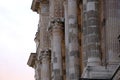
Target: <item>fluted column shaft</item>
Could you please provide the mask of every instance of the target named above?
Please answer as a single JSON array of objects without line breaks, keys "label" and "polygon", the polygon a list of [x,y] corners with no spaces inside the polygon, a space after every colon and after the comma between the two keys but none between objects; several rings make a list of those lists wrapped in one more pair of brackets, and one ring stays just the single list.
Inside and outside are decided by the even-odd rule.
[{"label": "fluted column shaft", "polygon": [[68,52],[69,60],[68,58],[69,62],[69,66],[68,64],[69,68],[69,74],[68,72],[69,75],[65,77],[68,77],[68,80],[79,80],[80,76],[80,61],[79,63],[80,57],[79,49],[78,34],[78,29],[77,14],[77,8],[78,10],[77,5],[77,0],[68,0],[68,22],[69,30],[68,28],[69,39]]},{"label": "fluted column shaft", "polygon": [[52,46],[52,59],[53,63],[52,61],[53,71],[53,80],[63,80],[62,77],[63,79],[63,74],[62,69],[63,71],[62,64],[62,41],[63,37],[62,39],[63,33],[63,24],[60,22],[55,21],[55,22],[52,29],[52,43],[53,41]]},{"label": "fluted column shaft", "polygon": [[99,27],[98,16],[99,12],[98,14],[99,10],[98,6],[99,4],[99,0],[87,0],[87,8],[86,6],[87,10],[87,32],[85,33],[87,33],[85,37],[87,38],[87,44],[88,58],[88,64],[86,65],[91,66],[95,66],[100,65],[100,48],[99,50],[100,44],[100,38]]}]

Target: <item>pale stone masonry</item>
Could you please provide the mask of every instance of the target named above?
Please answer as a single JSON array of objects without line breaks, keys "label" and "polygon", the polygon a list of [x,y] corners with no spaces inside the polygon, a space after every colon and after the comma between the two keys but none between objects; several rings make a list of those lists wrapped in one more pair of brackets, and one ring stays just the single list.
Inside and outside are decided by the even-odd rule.
[{"label": "pale stone masonry", "polygon": [[87,23],[86,28],[87,32],[86,30],[86,36],[85,36],[87,40],[87,44],[86,47],[87,47],[86,51],[88,51],[88,64],[86,65],[91,66],[95,66],[100,65],[101,61],[100,60],[100,48],[99,50],[100,44],[100,38],[99,25],[99,21],[98,23],[99,20],[98,18],[99,12],[98,13],[99,9],[98,10],[99,6],[100,2],[97,0],[87,0],[86,9],[87,22],[85,23]]},{"label": "pale stone masonry", "polygon": [[77,0],[68,0],[68,36],[69,34],[68,39],[68,70],[69,68],[68,76],[65,77],[68,77],[68,80],[79,80],[80,74],[80,65],[79,60],[80,62],[79,58],[80,60],[79,44],[78,33],[78,27],[77,12]]},{"label": "pale stone masonry", "polygon": [[31,53],[29,59],[27,63],[30,67],[34,68],[35,72],[35,80],[87,80],[91,79],[96,80],[96,79],[103,80],[120,80],[120,0],[33,0],[32,3],[31,9],[39,14],[38,30],[36,33],[35,40],[34,38],[36,45],[36,53]]}]

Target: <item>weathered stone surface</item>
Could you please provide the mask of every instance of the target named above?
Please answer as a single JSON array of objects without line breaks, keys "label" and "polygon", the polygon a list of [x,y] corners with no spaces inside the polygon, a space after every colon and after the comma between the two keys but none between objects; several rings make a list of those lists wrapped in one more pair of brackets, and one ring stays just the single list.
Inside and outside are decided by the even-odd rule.
[{"label": "weathered stone surface", "polygon": [[77,1],[75,0],[68,0],[68,27],[69,25],[68,34],[69,34],[68,41],[69,39],[68,47],[69,45],[68,50],[68,54],[69,54],[68,58],[69,62],[69,67],[68,65],[69,72],[67,71],[68,72],[68,76],[66,76],[68,80],[77,80],[80,78],[77,76],[75,76],[79,74],[80,70],[80,66],[79,64],[79,68],[76,68],[75,64],[79,62],[79,57],[80,59],[79,53],[79,49],[78,51],[79,47],[79,43],[78,40],[79,42],[78,35],[78,29],[77,14]]},{"label": "weathered stone surface", "polygon": [[[117,67],[118,63],[120,63],[120,41],[118,37],[119,37],[120,33],[120,0],[33,0],[32,7],[31,5],[32,10],[38,13],[40,18],[39,21],[38,30],[36,34],[35,40],[36,44],[36,54],[37,54],[35,59],[29,59],[29,65],[35,69],[35,79],[38,80],[79,80],[80,77],[84,78],[93,79],[107,79],[111,78]],[[120,72],[119,70],[115,75],[113,79],[114,80],[119,80]],[[50,53],[52,54],[47,54]]]},{"label": "weathered stone surface", "polygon": [[119,16],[120,7],[118,6],[120,6],[119,2],[120,2],[119,0],[113,0],[115,1],[112,0],[107,1],[109,2],[105,1],[107,4],[105,5],[106,9],[105,7],[106,13],[105,12],[106,16],[106,27],[105,28],[106,32],[105,30],[106,38],[106,44],[105,42],[106,46],[106,52],[108,57],[107,60],[110,65],[114,64],[113,65],[116,63],[116,66],[119,62],[120,64],[120,58],[118,56],[120,53],[120,45],[118,39],[117,41],[117,37],[120,33],[120,23],[119,25],[120,21],[120,14]]},{"label": "weathered stone surface", "polygon": [[52,42],[53,48],[52,47],[53,55],[51,58],[53,58],[53,63],[52,61],[53,65],[52,63],[53,67],[53,71],[52,71],[54,75],[53,76],[53,80],[57,80],[55,79],[61,80],[61,76],[63,76],[62,60],[62,47],[61,49],[62,45],[62,38],[63,40],[62,33],[63,35],[62,31],[63,33],[63,28],[62,30],[63,26],[62,23],[56,22],[55,22],[53,27],[52,30],[52,36],[53,44]]},{"label": "weathered stone surface", "polygon": [[[86,40],[87,38],[87,50],[89,51],[88,55],[89,53],[88,60],[91,60],[89,58],[93,59],[91,57],[99,58],[96,60],[99,60],[99,64],[100,62],[100,51],[99,47],[101,46],[99,46],[100,40],[100,36],[99,29],[98,20],[99,16],[98,18],[99,13],[98,15],[98,9],[100,9],[96,6],[94,5],[99,2],[97,1],[99,0],[93,1],[95,0],[86,0],[88,1],[86,5],[87,5],[87,25],[86,30],[87,28],[86,32],[87,30]],[[93,60],[92,59],[94,65],[94,63],[96,61]],[[89,61],[88,61],[88,62],[92,63]],[[92,64],[90,65],[91,67],[92,65]]]}]

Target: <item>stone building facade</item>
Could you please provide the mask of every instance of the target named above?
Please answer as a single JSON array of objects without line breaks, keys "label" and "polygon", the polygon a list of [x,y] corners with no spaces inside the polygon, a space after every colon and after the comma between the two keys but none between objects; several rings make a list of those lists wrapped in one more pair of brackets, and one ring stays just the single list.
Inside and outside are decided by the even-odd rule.
[{"label": "stone building facade", "polygon": [[103,80],[101,79],[108,80],[120,80],[120,0],[33,0],[32,3],[31,9],[39,14],[39,17],[38,30],[36,33],[35,40],[34,38],[36,45],[36,53],[31,53],[27,64],[35,69],[35,79],[38,80],[85,80],[94,79],[92,80],[98,79]]}]

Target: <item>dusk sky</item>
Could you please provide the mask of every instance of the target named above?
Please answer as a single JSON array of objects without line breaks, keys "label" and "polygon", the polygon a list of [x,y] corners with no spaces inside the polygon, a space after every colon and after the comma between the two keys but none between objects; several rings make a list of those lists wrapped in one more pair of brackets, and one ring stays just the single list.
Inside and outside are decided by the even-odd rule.
[{"label": "dusk sky", "polygon": [[0,80],[34,80],[34,69],[28,66],[27,63],[29,56],[31,52],[35,52],[35,45],[34,40],[35,34],[37,30],[38,20],[38,14],[34,12],[32,12],[31,8],[30,10],[31,6],[32,0],[0,0]]}]

